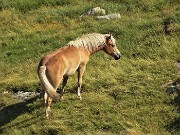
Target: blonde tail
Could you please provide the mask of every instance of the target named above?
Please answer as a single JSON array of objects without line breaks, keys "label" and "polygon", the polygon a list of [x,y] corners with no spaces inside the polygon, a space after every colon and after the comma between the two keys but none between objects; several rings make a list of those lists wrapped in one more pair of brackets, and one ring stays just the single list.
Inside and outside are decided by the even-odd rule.
[{"label": "blonde tail", "polygon": [[59,101],[60,99],[60,97],[53,87],[48,80],[48,79],[45,72],[46,71],[46,67],[45,66],[41,66],[39,70],[39,77],[41,82],[44,87],[45,91],[49,97],[50,96],[54,101]]}]

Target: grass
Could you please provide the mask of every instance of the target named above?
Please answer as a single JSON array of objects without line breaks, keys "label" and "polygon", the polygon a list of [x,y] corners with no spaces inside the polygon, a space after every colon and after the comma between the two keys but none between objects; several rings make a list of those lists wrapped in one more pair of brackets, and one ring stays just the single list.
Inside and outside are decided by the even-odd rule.
[{"label": "grass", "polygon": [[[166,88],[163,86],[169,81],[178,78],[175,64],[179,57],[180,51],[179,36],[180,32],[179,17],[179,3],[175,1],[165,0],[157,1],[153,0],[149,1],[145,0],[136,1],[128,0],[110,0],[112,1],[100,0],[100,2],[84,0],[79,1],[63,0],[62,1],[54,0],[37,1],[17,0],[13,1],[1,0],[0,9],[0,72],[0,93],[1,97],[0,101],[0,134],[54,134],[95,134],[99,135],[104,134],[125,134],[140,135],[144,134],[167,135],[180,133],[180,128],[179,100],[176,94],[169,96],[165,93]],[[37,74],[37,66],[42,56],[51,52],[61,47],[71,40],[72,40],[83,34],[92,32],[109,33],[109,31],[113,34],[117,41],[118,47],[123,55],[121,61],[115,61],[109,56],[102,52],[98,52],[92,56],[85,73],[82,89],[82,101],[77,100],[75,93],[77,75],[72,76],[69,80],[66,89],[63,102],[52,104],[53,113],[49,119],[44,119],[44,110],[43,99],[33,99],[26,102],[20,102],[12,97],[12,91],[16,90],[31,91],[41,90]],[[106,21],[108,20],[98,20],[94,17],[89,17],[79,18],[84,12],[96,6],[99,6],[105,9],[107,13],[113,13],[118,12],[123,17],[119,20]],[[3,93],[7,91],[10,93]]]}]

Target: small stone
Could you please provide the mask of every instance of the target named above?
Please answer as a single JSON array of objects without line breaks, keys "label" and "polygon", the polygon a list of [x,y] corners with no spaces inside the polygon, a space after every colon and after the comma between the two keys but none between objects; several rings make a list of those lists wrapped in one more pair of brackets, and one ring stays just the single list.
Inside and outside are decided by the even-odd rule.
[{"label": "small stone", "polygon": [[176,63],[177,69],[180,70],[180,63]]},{"label": "small stone", "polygon": [[8,91],[4,91],[3,94],[8,94],[9,92]]}]

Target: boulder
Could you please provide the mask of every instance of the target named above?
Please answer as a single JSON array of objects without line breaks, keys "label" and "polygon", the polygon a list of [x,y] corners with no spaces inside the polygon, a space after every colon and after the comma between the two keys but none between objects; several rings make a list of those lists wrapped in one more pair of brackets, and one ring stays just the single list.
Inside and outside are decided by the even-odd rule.
[{"label": "boulder", "polygon": [[88,15],[105,15],[106,14],[105,10],[99,7],[96,7],[91,9],[85,14]]},{"label": "boulder", "polygon": [[119,13],[113,13],[115,14],[110,14],[101,16],[97,16],[98,19],[105,19],[109,20],[114,19],[120,19],[121,17]]}]

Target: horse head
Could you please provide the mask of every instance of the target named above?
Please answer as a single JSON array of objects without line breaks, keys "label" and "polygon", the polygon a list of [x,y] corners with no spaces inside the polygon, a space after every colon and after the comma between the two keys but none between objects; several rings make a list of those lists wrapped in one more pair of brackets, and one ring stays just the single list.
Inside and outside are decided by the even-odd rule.
[{"label": "horse head", "polygon": [[113,57],[115,60],[119,60],[121,56],[121,54],[116,45],[115,40],[112,36],[111,33],[110,35],[106,36],[106,43],[103,49],[106,53]]}]

